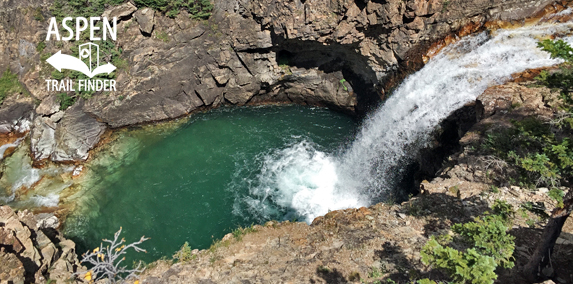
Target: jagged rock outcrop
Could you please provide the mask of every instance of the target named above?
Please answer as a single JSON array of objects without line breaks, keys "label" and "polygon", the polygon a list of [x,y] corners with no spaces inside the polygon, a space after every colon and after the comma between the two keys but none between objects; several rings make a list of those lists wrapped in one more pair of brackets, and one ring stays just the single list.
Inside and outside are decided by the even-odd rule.
[{"label": "jagged rock outcrop", "polygon": [[104,124],[82,111],[81,107],[83,103],[81,101],[64,112],[58,112],[49,117],[37,116],[33,123],[33,129],[31,135],[31,145],[33,157],[36,161],[41,161],[49,158],[53,161],[58,162],[81,161],[86,160],[89,156],[88,151],[92,149],[96,144],[106,128]]},{"label": "jagged rock outcrop", "polygon": [[[496,0],[447,1],[435,0],[381,1],[354,0],[316,1],[242,0],[226,1],[216,0],[212,18],[206,22],[193,21],[184,10],[173,19],[150,9],[138,9],[130,2],[105,10],[104,16],[119,17],[117,46],[121,47],[128,65],[117,72],[117,92],[98,92],[82,104],[80,111],[111,128],[175,118],[200,110],[224,104],[240,105],[279,102],[320,105],[352,113],[363,113],[385,96],[385,91],[403,71],[419,68],[422,64],[422,54],[432,43],[469,25],[475,30],[487,21],[521,19],[534,14],[553,1],[515,0],[508,1]],[[4,27],[0,32],[0,69],[9,68],[16,73],[38,103],[35,113],[48,118],[58,113],[55,95],[47,93],[45,79],[51,79],[52,67],[40,61],[41,55],[69,49],[70,45],[48,41],[44,50],[33,48],[45,39],[51,1],[45,0],[15,1],[0,2],[0,24]],[[42,139],[40,144],[32,143],[37,159],[44,159],[49,156],[55,161],[82,160],[86,157],[83,149],[76,153],[68,146],[98,137],[100,123],[92,133],[65,130],[61,122],[54,130],[59,133],[72,132],[65,140],[79,134],[78,140],[50,154]],[[0,109],[12,107],[7,102]],[[44,128],[37,132],[51,132]],[[96,144],[89,142],[86,149]],[[1,129],[10,129],[3,123]]]},{"label": "jagged rock outcrop", "polygon": [[69,283],[74,273],[81,268],[77,259],[74,243],[62,237],[56,229],[59,223],[56,217],[46,213],[35,215],[26,211],[14,212],[9,206],[0,206],[0,283],[44,283],[49,279],[58,283]]},{"label": "jagged rock outcrop", "polygon": [[24,133],[30,129],[30,121],[33,116],[34,108],[34,104],[32,99],[23,95],[15,95],[7,98],[0,109],[0,134],[6,134],[14,132],[17,133]]}]

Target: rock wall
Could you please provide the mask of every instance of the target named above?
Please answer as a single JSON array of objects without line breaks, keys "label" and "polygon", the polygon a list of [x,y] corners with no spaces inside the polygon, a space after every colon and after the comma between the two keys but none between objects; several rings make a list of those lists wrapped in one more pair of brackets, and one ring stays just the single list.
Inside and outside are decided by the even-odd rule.
[{"label": "rock wall", "polygon": [[23,1],[4,1],[0,3],[0,70],[8,68],[19,74],[20,80],[31,93],[31,99],[18,103],[23,112],[11,112],[15,105],[5,102],[0,108],[0,130],[5,133],[13,130],[19,121],[33,118],[32,147],[36,160],[71,161],[85,160],[105,129],[176,118],[196,111],[219,106],[271,103],[291,103],[320,105],[351,113],[363,114],[384,98],[387,85],[397,74],[422,66],[422,52],[434,42],[470,24],[480,26],[488,20],[500,19],[505,20],[519,19],[535,14],[554,0],[414,0],[403,1],[357,0],[254,0],[214,1],[215,9],[210,21],[202,22],[192,20],[184,11],[172,19],[150,9],[138,9],[130,2],[106,10],[104,15],[120,17],[117,46],[121,47],[127,64],[118,71],[116,92],[100,92],[64,112],[59,110],[57,97],[46,90],[45,79],[50,79],[53,68],[40,59],[41,55],[69,49],[70,43],[49,41],[44,52],[35,48],[46,36],[51,0],[27,0]]},{"label": "rock wall", "polygon": [[49,278],[56,283],[68,283],[74,272],[84,269],[80,267],[75,250],[75,243],[62,237],[56,229],[59,225],[58,219],[53,215],[44,213],[35,215],[26,211],[14,212],[9,206],[0,206],[0,283],[12,283],[16,284],[27,283],[45,283]]}]

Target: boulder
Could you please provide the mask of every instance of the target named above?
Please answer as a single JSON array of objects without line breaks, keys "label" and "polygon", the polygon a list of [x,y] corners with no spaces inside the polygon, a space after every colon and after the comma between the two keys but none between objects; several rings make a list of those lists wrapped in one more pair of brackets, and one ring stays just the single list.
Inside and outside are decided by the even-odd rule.
[{"label": "boulder", "polygon": [[52,229],[56,229],[60,226],[59,220],[57,217],[52,214],[48,213],[41,213],[36,215],[35,214],[36,218],[38,227],[40,230],[49,228]]},{"label": "boulder", "polygon": [[50,127],[45,121],[45,118],[41,117],[36,117],[33,124],[33,128],[31,132],[31,147],[32,157],[37,161],[41,161],[49,158],[54,150],[56,144],[55,135],[55,128]]},{"label": "boulder", "polygon": [[127,18],[132,15],[136,10],[137,12],[137,7],[130,2],[125,3],[118,6],[112,7],[106,10],[102,15],[102,17],[106,17],[111,21],[114,17],[118,17],[118,21]]},{"label": "boulder", "polygon": [[103,134],[106,128],[104,124],[98,121],[93,117],[87,114],[82,111],[82,102],[78,102],[67,110],[59,123],[55,133],[55,147],[50,157],[52,161],[60,162],[86,160],[88,157],[88,151],[92,149],[99,141],[100,136]]},{"label": "boulder", "polygon": [[44,99],[36,109],[36,113],[42,115],[50,115],[56,113],[60,108],[60,104],[59,100],[56,95],[52,94],[51,94]]},{"label": "boulder", "polygon": [[142,32],[147,35],[151,35],[155,22],[155,11],[151,8],[144,8],[135,12],[134,16],[139,25],[141,32]]}]

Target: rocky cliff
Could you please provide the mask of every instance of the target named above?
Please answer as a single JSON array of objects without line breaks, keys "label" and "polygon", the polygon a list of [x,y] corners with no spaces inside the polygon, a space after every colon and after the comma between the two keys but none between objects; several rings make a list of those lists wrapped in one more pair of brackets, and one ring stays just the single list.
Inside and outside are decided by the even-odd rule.
[{"label": "rocky cliff", "polygon": [[75,272],[82,269],[79,264],[75,250],[75,243],[64,238],[56,229],[59,225],[58,219],[51,214],[44,213],[35,215],[27,211],[15,212],[8,206],[0,206],[0,283],[12,283],[16,284],[29,283],[45,283],[49,280],[59,283],[63,283],[69,280]]},{"label": "rocky cliff", "polygon": [[0,106],[0,131],[11,134],[23,123],[31,126],[33,156],[38,162],[48,160],[59,162],[87,160],[89,150],[95,146],[106,129],[175,118],[192,112],[222,105],[237,105],[271,103],[292,103],[321,105],[352,113],[363,114],[385,96],[386,89],[394,85],[402,75],[421,66],[423,53],[433,43],[451,34],[476,30],[486,22],[499,19],[509,21],[533,15],[546,7],[550,10],[559,5],[550,0],[470,0],[410,0],[406,1],[350,0],[279,1],[275,0],[231,1],[216,1],[213,16],[207,21],[194,21],[184,11],[173,19],[149,9],[138,9],[129,2],[105,10],[105,15],[120,18],[117,46],[121,47],[126,64],[117,73],[117,92],[98,92],[87,100],[79,99],[74,106],[64,111],[59,111],[59,100],[54,92],[47,92],[45,80],[51,78],[52,67],[42,61],[43,56],[70,49],[70,43],[49,41],[44,49],[36,48],[45,39],[51,4],[49,0],[25,0],[0,2],[0,49],[0,71],[8,68],[17,75],[30,94],[14,94]]}]

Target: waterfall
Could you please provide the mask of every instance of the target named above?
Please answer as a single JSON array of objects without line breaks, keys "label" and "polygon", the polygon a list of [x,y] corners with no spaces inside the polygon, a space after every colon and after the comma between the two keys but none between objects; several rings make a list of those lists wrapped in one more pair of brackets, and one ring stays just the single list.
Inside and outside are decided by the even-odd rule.
[{"label": "waterfall", "polygon": [[[562,62],[557,59],[551,59],[548,53],[541,51],[537,46],[538,40],[553,35],[569,34],[573,27],[573,23],[539,25],[508,30],[487,31],[467,37],[445,48],[428,62],[422,69],[405,79],[388,100],[365,120],[354,141],[340,153],[324,153],[316,149],[311,141],[304,141],[286,149],[278,150],[265,156],[260,173],[250,187],[250,195],[240,199],[249,210],[264,219],[276,218],[276,205],[310,222],[316,217],[334,210],[371,205],[372,200],[378,200],[396,186],[396,179],[404,168],[429,141],[430,135],[442,120],[465,104],[474,100],[490,86],[501,84],[511,79],[511,75],[529,69],[551,66]],[[572,43],[572,37],[564,37],[565,41]]]}]

